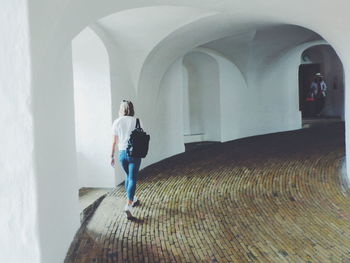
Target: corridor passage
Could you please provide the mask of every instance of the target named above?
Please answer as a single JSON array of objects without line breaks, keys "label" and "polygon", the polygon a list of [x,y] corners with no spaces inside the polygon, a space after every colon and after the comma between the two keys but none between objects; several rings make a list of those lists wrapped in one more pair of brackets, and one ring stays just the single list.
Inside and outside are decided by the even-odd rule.
[{"label": "corridor passage", "polygon": [[124,199],[124,186],[119,186],[104,199],[88,223],[83,225],[79,231],[68,253],[65,263],[156,262],[293,262],[323,262],[350,262],[350,196],[343,186],[343,180],[340,172],[344,155],[344,125],[340,123],[333,123],[328,126],[313,128],[290,132],[253,137],[220,144],[215,144],[170,158],[145,169],[141,172],[137,192],[142,205],[132,210],[138,220],[128,221],[123,213]]}]

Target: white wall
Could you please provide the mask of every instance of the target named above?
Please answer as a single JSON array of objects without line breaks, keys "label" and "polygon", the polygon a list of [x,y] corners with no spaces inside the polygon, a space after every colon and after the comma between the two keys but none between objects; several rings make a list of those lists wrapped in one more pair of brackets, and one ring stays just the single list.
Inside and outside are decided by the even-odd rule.
[{"label": "white wall", "polygon": [[[203,48],[197,48],[195,54],[206,54],[216,61],[219,72],[218,84],[216,94],[220,95],[218,119],[221,130],[220,141],[226,141],[261,134],[282,131],[297,129],[301,128],[301,118],[298,106],[297,74],[300,55],[298,50],[287,54],[268,66],[260,67],[256,71],[252,70],[248,72],[243,71],[247,77],[250,84],[249,87],[242,73],[236,65],[229,59],[213,49]],[[207,82],[206,77],[211,75],[207,73],[200,77],[204,82],[199,85],[204,88]],[[254,55],[254,59],[258,61],[256,54],[249,47],[247,50],[247,57]],[[198,63],[202,67],[208,66],[204,60]],[[194,68],[193,63],[186,62],[188,68]],[[192,74],[194,78],[198,75],[192,69]],[[282,88],[280,85],[281,81],[286,83]],[[188,55],[186,55],[184,61],[188,60]],[[215,94],[211,94],[211,98],[215,98]],[[200,98],[199,93],[194,96]],[[198,116],[199,120],[203,116]],[[259,78],[255,78],[258,74]],[[212,119],[210,123],[214,123]]]},{"label": "white wall", "polygon": [[161,82],[161,87],[155,101],[155,105],[157,110],[155,117],[157,125],[150,123],[145,124],[147,132],[151,133],[150,148],[149,156],[141,162],[143,166],[149,164],[150,160],[160,160],[176,154],[184,152],[183,125],[183,91],[182,87],[183,81],[183,75],[182,60],[180,59],[171,65],[168,72],[164,76]]},{"label": "white wall", "polygon": [[[188,73],[186,74],[188,83],[186,86],[189,91],[185,90],[188,95],[188,107],[183,107],[189,111],[185,113],[188,117],[185,119],[189,119],[189,135],[202,135],[202,140],[207,141],[221,141],[220,109],[220,89],[219,68],[216,60],[204,53],[196,52],[192,52],[184,56],[183,63]],[[191,142],[190,138],[186,142]]]},{"label": "white wall", "polygon": [[112,137],[111,124],[112,120],[111,97],[111,85],[108,54],[102,42],[91,29],[87,28],[72,41],[73,60],[74,82],[75,122],[76,139],[77,163],[79,182],[80,187],[114,187],[114,175],[113,170],[109,164],[110,159],[108,157],[111,151],[111,143]]},{"label": "white wall", "polygon": [[252,134],[251,127],[254,127],[254,124],[249,117],[250,112],[254,111],[250,104],[250,99],[249,90],[246,82],[241,72],[233,62],[214,50],[201,48],[202,49],[195,49],[206,53],[214,58],[217,62],[219,66],[220,90],[220,107],[221,135],[221,141],[223,142],[249,136]]},{"label": "white wall", "polygon": [[31,105],[31,76],[29,44],[30,37],[28,24],[27,3],[22,0],[6,0],[1,2],[0,15],[0,127],[1,132],[0,141],[1,148],[0,159],[0,262],[22,263],[27,262],[40,262],[40,250],[38,226],[38,212],[37,193],[33,151],[33,119]]},{"label": "white wall", "polygon": [[79,220],[78,183],[76,161],[74,107],[72,52],[69,47],[58,57],[53,58],[46,54],[38,55],[44,60],[48,59],[45,69],[41,68],[42,75],[34,76],[36,85],[33,90],[35,115],[34,122],[35,142],[34,146],[36,175],[38,191],[38,206],[41,258],[41,262],[61,263],[63,260],[76,231],[80,224]]},{"label": "white wall", "polygon": [[[54,7],[52,2],[43,4],[39,1],[33,0],[29,5],[31,40],[32,97],[34,132],[34,146],[33,153],[37,186],[38,220],[38,227],[40,242],[40,262],[62,263],[76,231],[80,225],[78,191],[79,187],[76,166],[75,129],[74,112],[74,97],[71,41],[62,43],[62,36],[58,36],[54,29],[55,17],[59,16],[63,10],[58,6]],[[41,13],[44,9],[48,12]]]}]

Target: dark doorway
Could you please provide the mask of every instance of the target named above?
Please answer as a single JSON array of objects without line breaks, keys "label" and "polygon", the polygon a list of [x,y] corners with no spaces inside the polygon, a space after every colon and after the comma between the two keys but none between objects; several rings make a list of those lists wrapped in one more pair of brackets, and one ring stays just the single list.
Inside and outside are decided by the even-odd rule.
[{"label": "dark doorway", "polygon": [[306,100],[310,86],[312,82],[314,79],[316,73],[321,72],[321,64],[317,63],[318,64],[304,64],[300,65],[299,70],[299,109],[302,113],[302,117],[307,117],[308,113],[305,106],[306,104]]}]

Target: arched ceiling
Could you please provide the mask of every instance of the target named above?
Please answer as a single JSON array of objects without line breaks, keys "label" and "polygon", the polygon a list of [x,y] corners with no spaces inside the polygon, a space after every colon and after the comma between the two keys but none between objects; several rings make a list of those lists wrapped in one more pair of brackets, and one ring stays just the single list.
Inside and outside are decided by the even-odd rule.
[{"label": "arched ceiling", "polygon": [[[125,10],[147,7],[163,5],[178,7],[185,7],[197,9],[204,9],[234,16],[244,14],[249,18],[259,17],[262,22],[272,21],[281,23],[294,24],[311,28],[315,31],[322,25],[317,22],[320,20],[325,20],[324,26],[327,22],[321,14],[332,16],[333,22],[338,19],[340,26],[332,29],[334,33],[341,32],[347,28],[346,23],[341,22],[341,18],[348,16],[347,12],[349,5],[347,0],[336,0],[332,2],[312,0],[306,2],[302,0],[287,1],[273,0],[266,1],[256,0],[249,1],[233,0],[222,0],[218,1],[208,0],[164,0],[160,1],[156,0],[143,0],[125,1],[103,0],[98,1],[94,0],[80,0],[70,1],[52,0],[58,2],[65,2],[61,4],[53,5],[54,9],[40,8],[33,10],[38,20],[43,20],[52,17],[53,22],[56,16],[62,16],[59,22],[55,21],[57,25],[61,24],[63,30],[70,28],[72,34],[77,34],[84,27],[105,16]],[[311,15],[314,11],[320,15]],[[78,13],[79,19],[75,19]],[[46,4],[44,0],[40,1]],[[45,10],[45,12],[40,11]]]},{"label": "arched ceiling", "polygon": [[99,20],[96,24],[103,29],[123,51],[127,58],[133,80],[141,78],[142,67],[163,50],[167,50],[162,55],[168,66],[177,57],[198,46],[216,50],[236,64],[243,72],[247,66],[247,53],[254,49],[255,57],[265,59],[260,63],[265,63],[277,57],[282,53],[300,44],[323,39],[319,35],[310,30],[297,26],[274,23],[262,22],[262,17],[248,18],[244,15],[235,15],[198,8],[171,6],[153,6],[122,11]]},{"label": "arched ceiling", "polygon": [[310,30],[299,26],[282,24],[278,19],[266,18],[263,14],[250,17],[245,13],[238,12],[234,15],[229,12],[220,12],[199,8],[172,6],[153,6],[122,11],[101,19],[96,24],[120,47],[127,57],[131,75],[137,92],[143,92],[139,97],[146,100],[156,96],[158,87],[163,75],[174,61],[196,47],[202,47],[214,50],[233,62],[243,74],[249,71],[248,67],[272,63],[289,50],[306,43],[322,40],[322,37]]},{"label": "arched ceiling", "polygon": [[290,25],[272,25],[268,26],[260,27],[253,30],[246,30],[248,31],[237,35],[226,37],[204,44],[203,47],[213,49],[219,52],[236,64],[243,72],[247,67],[247,52],[254,52],[254,56],[256,59],[263,58],[263,61],[255,61],[255,63],[267,63],[277,57],[281,54],[294,47],[304,43],[320,40],[322,40],[322,37],[310,30],[298,26]]},{"label": "arched ceiling", "polygon": [[[174,11],[164,11],[170,17],[168,21],[175,22],[177,17],[178,26],[184,25],[189,26],[197,21],[196,30],[191,32],[190,39],[183,39],[193,47],[225,37],[229,37],[235,33],[224,34],[223,30],[230,31],[229,27],[238,34],[238,28],[242,25],[253,24],[258,27],[262,26],[288,24],[303,26],[321,34],[335,49],[341,56],[346,54],[348,43],[346,32],[350,32],[349,28],[343,19],[348,17],[347,10],[350,3],[346,0],[336,0],[332,2],[311,0],[306,2],[302,0],[288,1],[273,0],[269,1],[254,0],[250,1],[232,0],[223,0],[219,1],[205,0],[200,1],[194,0],[165,0],[161,1],[155,0],[143,0],[125,1],[103,0],[99,1],[93,0],[60,1],[56,0],[56,5],[52,4],[53,9],[39,7],[39,1],[45,4],[43,0],[36,0],[37,4],[33,4],[29,11],[33,19],[32,23],[36,25],[32,31],[34,38],[33,46],[35,54],[38,59],[45,57],[45,50],[53,51],[46,47],[52,45],[54,50],[60,50],[66,48],[67,44],[85,27],[109,15],[140,9],[154,8],[158,10],[167,6]],[[169,22],[164,20],[165,16],[161,12],[153,13],[140,11],[146,16],[140,16],[133,20],[133,23],[145,23],[146,27],[151,28],[146,22],[161,18],[166,26]],[[332,23],[329,23],[325,17],[332,17]],[[162,29],[163,34],[166,30],[167,26]],[[192,29],[183,27],[184,31]],[[148,54],[153,55],[154,49]],[[176,13],[175,9],[182,10]],[[197,36],[198,33],[206,36]],[[157,24],[162,26],[162,22]],[[135,72],[140,71],[136,68]]]},{"label": "arched ceiling", "polygon": [[205,17],[217,14],[217,12],[210,11],[202,9],[185,7],[163,6],[157,6],[155,7],[149,7],[139,8],[122,11],[99,20],[96,25],[103,29],[122,50],[129,63],[132,77],[137,80],[143,63],[151,51],[166,37],[180,28],[192,22]]}]

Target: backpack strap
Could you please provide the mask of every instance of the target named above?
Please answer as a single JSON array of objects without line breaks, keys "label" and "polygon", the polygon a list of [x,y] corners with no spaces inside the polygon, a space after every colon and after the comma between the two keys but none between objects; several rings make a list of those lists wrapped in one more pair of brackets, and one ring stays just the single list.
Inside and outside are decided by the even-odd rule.
[{"label": "backpack strap", "polygon": [[138,129],[136,128],[141,128],[139,119],[137,117],[136,123],[136,127],[134,128]]}]

